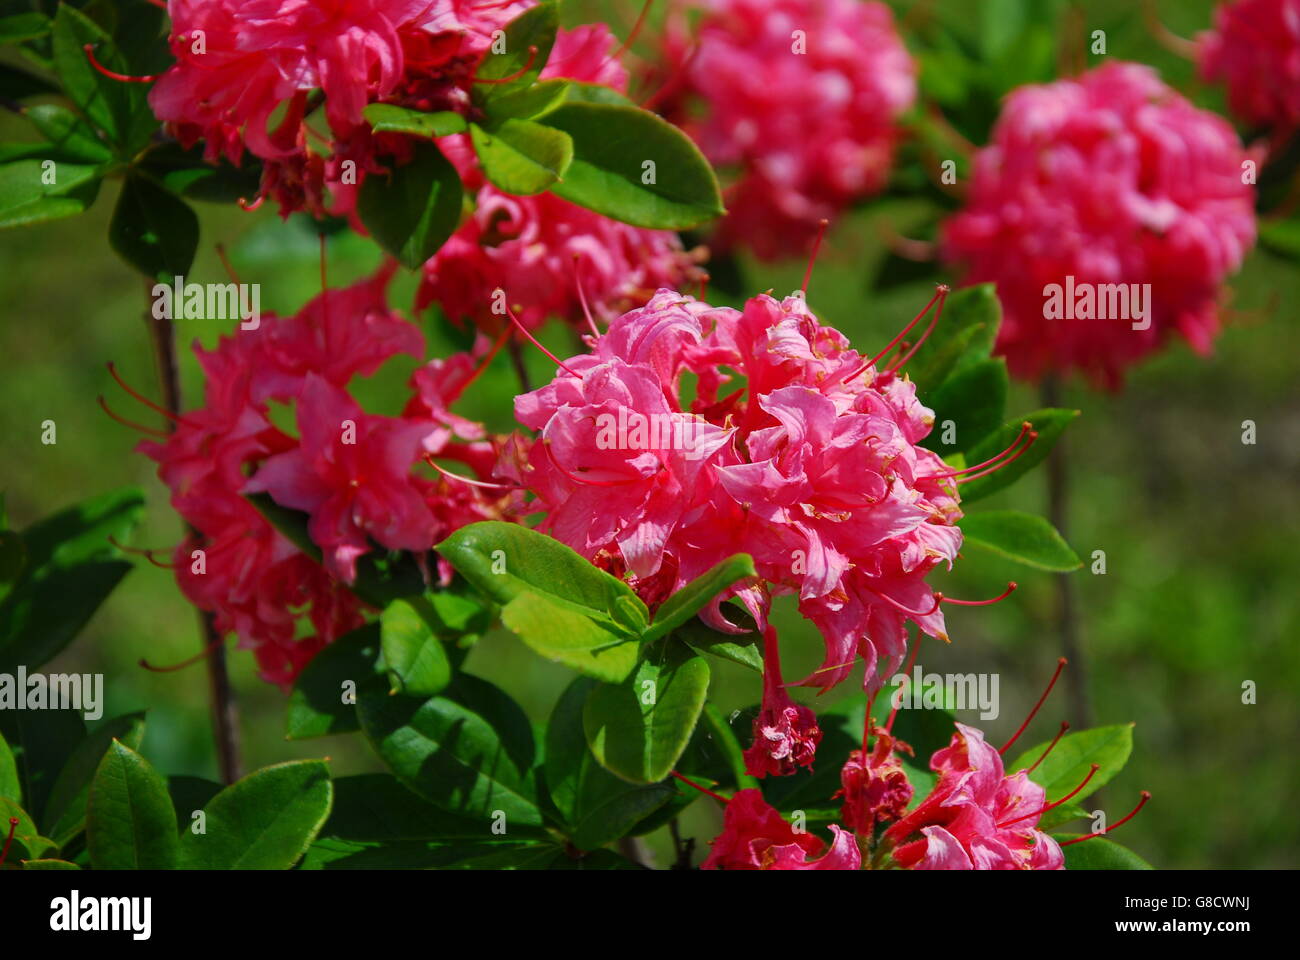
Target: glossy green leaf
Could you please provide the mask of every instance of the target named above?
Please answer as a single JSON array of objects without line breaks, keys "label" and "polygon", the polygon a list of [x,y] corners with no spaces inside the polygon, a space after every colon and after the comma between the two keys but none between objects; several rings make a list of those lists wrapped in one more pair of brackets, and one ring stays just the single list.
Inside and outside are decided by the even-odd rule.
[{"label": "glossy green leaf", "polygon": [[641,227],[678,230],[698,226],[724,213],[720,191],[711,167],[686,135],[659,117],[636,107],[571,101],[544,117],[545,123],[570,135],[575,153],[562,181],[552,188],[557,195],[609,217]]},{"label": "glossy green leaf", "polygon": [[546,114],[564,102],[573,82],[566,79],[547,79],[523,89],[514,90],[491,101],[486,107],[488,117],[495,122],[510,119],[535,119]]},{"label": "glossy green leaf", "polygon": [[58,775],[77,746],[86,736],[85,723],[79,710],[0,710],[0,729],[15,759],[24,804],[37,811],[43,810]]},{"label": "glossy green leaf", "polygon": [[497,187],[504,192],[524,196],[542,193],[562,178],[573,157],[573,144],[567,134],[531,120],[508,119],[487,130],[477,124],[470,124],[471,139],[485,175]]},{"label": "glossy green leaf", "polygon": [[[762,674],[764,665],[761,644],[761,635],[756,631],[740,634],[726,634],[711,628],[697,618],[687,623],[673,632],[673,636],[697,651],[739,664]],[[725,608],[725,614],[729,620],[752,624],[752,619],[732,605]]]},{"label": "glossy green leaf", "polygon": [[116,740],[130,750],[139,751],[145,729],[145,713],[139,712],[111,719],[103,724],[75,748],[54,782],[49,799],[44,809],[43,820],[51,837],[62,846],[84,828],[89,790],[105,755]]},{"label": "glossy green leaf", "polygon": [[363,774],[334,780],[335,794],[333,810],[320,835],[349,841],[390,843],[402,841],[415,841],[444,843],[474,841],[486,844],[494,843],[519,842],[521,838],[546,836],[539,828],[507,823],[505,833],[493,833],[492,823],[460,816],[443,810],[420,797],[390,774]]},{"label": "glossy green leaf", "polygon": [[1079,414],[1078,410],[1044,409],[1035,411],[1009,421],[967,451],[966,460],[972,464],[982,463],[1010,447],[1020,433],[1023,422],[1031,422],[1038,436],[1030,448],[1008,465],[989,474],[962,484],[960,489],[963,505],[972,503],[1008,486],[1042,462],[1068,426]]},{"label": "glossy green leaf", "polygon": [[[1066,734],[1030,775],[1033,781],[1045,788],[1048,803],[1062,799],[1083,782],[1093,763],[1099,764],[1099,768],[1086,785],[1073,799],[1080,802],[1111,780],[1127,762],[1132,749],[1132,723],[1093,728]],[[1046,741],[1025,751],[1005,767],[1009,774],[1030,767],[1045,752],[1051,741]]]},{"label": "glossy green leaf", "polygon": [[929,391],[939,386],[951,373],[988,357],[996,339],[1001,317],[1001,307],[993,283],[961,288],[949,294],[934,329],[917,350],[905,368],[918,386],[927,405]]},{"label": "glossy green leaf", "polygon": [[500,47],[492,46],[483,57],[475,73],[473,91],[477,102],[486,104],[531,86],[546,64],[554,44],[559,24],[558,5],[551,0],[547,0],[527,10],[506,25]]},{"label": "glossy green leaf", "polygon": [[435,547],[470,583],[493,600],[504,605],[521,593],[533,593],[570,610],[590,617],[606,628],[638,636],[648,622],[648,609],[627,584],[600,570],[572,549],[553,538],[518,524],[490,521],[464,526]]},{"label": "glossy green leaf", "polygon": [[[52,156],[18,159],[0,165],[0,228],[24,226],[77,215],[90,207],[97,195],[99,187],[100,167],[96,164],[70,162]],[[54,167],[45,167],[46,161],[53,161]],[[44,182],[52,174],[55,183]]]},{"label": "glossy green leaf", "polygon": [[[998,358],[978,362],[953,374],[925,397],[925,403],[934,410],[935,427],[922,443],[942,455],[969,450],[985,437],[996,430],[1002,422],[1009,388],[1009,380],[1004,359]],[[943,442],[946,432],[944,425],[948,421],[955,423],[954,442],[949,444]]]},{"label": "glossy green leaf", "polygon": [[383,610],[380,620],[382,648],[394,691],[416,696],[430,696],[443,690],[452,678],[452,667],[442,640],[435,631],[436,617],[431,604],[422,597],[395,600]]},{"label": "glossy green leaf", "polygon": [[410,269],[417,269],[437,251],[457,227],[461,213],[463,190],[459,175],[434,142],[414,141],[412,161],[386,175],[371,173],[366,178],[359,193],[357,210],[364,224],[380,245]]},{"label": "glossy green leaf", "polygon": [[[1072,844],[1063,847],[1066,870],[1153,870],[1152,865],[1137,854],[1106,837],[1099,837],[1085,842]],[[1062,841],[1070,839],[1075,835],[1057,834],[1057,839]]]},{"label": "glossy green leaf", "polygon": [[703,709],[710,673],[706,660],[672,638],[651,648],[636,670],[620,685],[600,684],[591,692],[584,709],[584,732],[593,754],[606,769],[634,783],[655,783],[668,777],[688,743]]},{"label": "glossy green leaf", "polygon": [[94,44],[96,60],[110,70],[130,75],[131,69],[113,41],[98,25],[67,3],[59,4],[52,31],[54,68],[67,94],[94,126],[101,130],[128,155],[143,146],[157,123],[148,107],[146,87],[142,84],[125,83],[100,73],[92,67],[84,49],[85,44]]},{"label": "glossy green leaf", "polygon": [[747,554],[736,554],[722,561],[672,594],[657,610],[653,622],[644,635],[645,642],[651,642],[688,623],[702,609],[720,593],[740,580],[757,576],[752,557]]},{"label": "glossy green leaf", "polygon": [[149,278],[167,283],[189,272],[198,245],[199,227],[197,216],[187,203],[146,177],[139,175],[127,175],[109,229],[110,245],[128,264]]},{"label": "glossy green leaf", "polygon": [[326,763],[314,759],[277,764],[255,771],[220,792],[205,807],[205,832],[196,834],[188,828],[181,837],[181,863],[187,869],[287,869],[301,858],[330,814],[333,792]]},{"label": "glossy green leaf", "polygon": [[15,757],[6,739],[0,733],[0,796],[8,799],[20,805],[22,801],[22,788]]},{"label": "glossy green leaf", "polygon": [[371,123],[373,131],[377,133],[385,132],[406,134],[414,136],[434,138],[465,132],[469,127],[463,115],[450,111],[425,112],[390,104],[374,103],[364,109],[365,119]]},{"label": "glossy green leaf", "polygon": [[537,653],[596,679],[614,683],[621,681],[635,668],[639,647],[636,640],[606,629],[589,617],[552,602],[543,595],[522,592],[504,606],[501,614],[503,623]]},{"label": "glossy green leaf", "polygon": [[42,104],[25,107],[23,113],[59,152],[73,159],[93,164],[106,162],[112,158],[112,150],[99,140],[93,129],[71,110],[56,104]]},{"label": "glossy green leaf", "polygon": [[386,764],[403,783],[444,810],[484,823],[492,820],[497,809],[504,813],[507,830],[513,825],[536,826],[542,822],[532,775],[536,752],[530,724],[518,705],[499,689],[476,677],[460,674],[442,694],[426,699],[394,695],[363,695],[358,704],[363,731]]},{"label": "glossy green leaf", "polygon": [[90,787],[86,810],[87,846],[95,869],[174,869],[178,859],[177,823],[165,781],[141,755],[114,740],[101,760]]},{"label": "glossy green leaf", "polygon": [[960,521],[963,537],[963,544],[979,546],[1001,556],[1038,569],[1059,572],[1072,571],[1082,566],[1082,562],[1056,530],[1045,518],[1016,511],[993,511],[967,515]]},{"label": "glossy green leaf", "polygon": [[23,870],[80,870],[81,868],[76,864],[69,861],[57,859],[34,859],[23,861],[22,866]]},{"label": "glossy green leaf", "polygon": [[1088,816],[1088,811],[1081,805],[1073,801],[1069,801],[1042,814],[1035,825],[1037,829],[1046,832],[1050,832],[1060,825]]},{"label": "glossy green leaf", "polygon": [[286,738],[295,740],[360,731],[356,700],[362,690],[387,691],[379,623],[370,623],[346,634],[319,652],[299,674],[289,697],[286,715]]},{"label": "glossy green leaf", "polygon": [[50,18],[39,12],[28,12],[0,17],[0,44],[11,44],[47,36],[53,26]]}]

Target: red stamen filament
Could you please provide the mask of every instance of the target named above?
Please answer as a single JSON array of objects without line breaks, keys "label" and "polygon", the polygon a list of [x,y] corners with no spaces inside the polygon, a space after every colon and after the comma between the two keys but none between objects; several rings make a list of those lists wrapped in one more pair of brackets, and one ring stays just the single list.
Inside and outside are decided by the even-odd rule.
[{"label": "red stamen filament", "polygon": [[960,484],[967,483],[998,471],[1009,465],[1025,453],[1036,441],[1039,435],[1036,431],[1031,430],[1027,435],[1026,442],[1009,458],[985,469],[981,472],[964,476],[956,481]]},{"label": "red stamen filament", "polygon": [[949,288],[942,284],[937,286],[935,294],[915,317],[874,357],[844,379],[850,380],[876,365],[879,361],[898,345],[911,330],[925,315],[936,302],[947,295]]},{"label": "red stamen filament", "polygon": [[1072,791],[1057,801],[1047,804],[1038,810],[995,825],[1000,829],[1015,823],[1038,816],[1066,803],[1080,792],[1092,778],[1101,765],[1093,762],[1088,773],[1080,784]]},{"label": "red stamen filament", "polygon": [[160,75],[132,76],[121,74],[108,69],[97,60],[94,51],[94,44],[88,43],[83,45],[83,49],[92,67],[101,74],[117,81],[135,83],[149,83],[157,81]]},{"label": "red stamen filament", "polygon": [[818,222],[818,228],[807,266],[801,289],[802,293],[806,297],[816,259],[830,221],[823,218]]},{"label": "red stamen filament", "polygon": [[702,302],[707,302],[708,284],[711,278],[708,272],[701,272],[700,279],[699,294],[698,299]]},{"label": "red stamen filament", "polygon": [[515,73],[501,78],[494,79],[475,77],[473,83],[490,84],[494,85],[509,83],[520,78],[530,71],[536,59],[538,52],[538,48],[534,45],[530,45],[528,49],[529,56],[523,67]]},{"label": "red stamen filament", "polygon": [[175,422],[194,427],[194,424],[186,421],[180,416],[150,400],[128,385],[117,371],[114,363],[110,361],[106,365],[110,374],[118,385],[132,397],[154,411]]},{"label": "red stamen filament", "polygon": [[102,409],[113,419],[123,425],[140,432],[161,439],[168,439],[170,434],[164,431],[144,426],[122,417],[109,408],[103,396],[99,395],[97,400]]},{"label": "red stamen filament", "polygon": [[688,70],[699,51],[700,47],[697,42],[690,50],[678,66],[676,72],[672,75],[655,91],[643,100],[640,105],[642,109],[651,110],[662,100],[677,90],[684,81]]},{"label": "red stamen filament", "polygon": [[1024,731],[1042,706],[1053,688],[1067,662],[1066,658],[1062,657],[1058,659],[1058,665],[1049,683],[1037,702],[1024,721],[1010,739],[998,751],[1000,755],[1005,753],[1008,748],[1015,742]]},{"label": "red stamen filament", "polygon": [[3,851],[0,851],[0,866],[3,866],[6,860],[20,820],[16,817],[9,818],[9,828],[8,835],[4,844]]},{"label": "red stamen filament", "polygon": [[250,203],[247,199],[242,197],[238,199],[237,203],[240,208],[247,212],[253,212],[260,208],[265,201],[267,194],[261,193]]},{"label": "red stamen filament", "polygon": [[161,667],[152,665],[144,658],[139,659],[139,666],[151,671],[161,673],[174,672],[194,664],[209,657],[220,647],[224,644],[224,638],[217,638],[196,655],[169,666]]},{"label": "red stamen filament", "polygon": [[223,244],[218,243],[214,246],[218,257],[231,280],[236,284],[238,288],[242,286],[239,276],[233,267],[228,257],[227,253]]},{"label": "red stamen filament", "polygon": [[1001,594],[989,599],[976,601],[951,598],[938,594],[936,595],[942,598],[942,602],[964,606],[983,606],[995,604],[1006,598],[1018,588],[1018,584],[1011,580]]},{"label": "red stamen filament", "polygon": [[1063,721],[1058,732],[1049,745],[1033,764],[1025,772],[1030,773],[1038,767],[1047,756],[1052,751],[1069,728],[1069,721]]},{"label": "red stamen filament", "polygon": [[522,324],[511,309],[507,306],[507,316],[523,336],[553,362],[572,376],[581,379],[580,375],[567,366],[533,336]]},{"label": "red stamen filament", "polygon": [[877,595],[901,612],[912,617],[921,617],[933,615],[938,610],[940,605],[945,599],[943,594],[936,592],[934,595],[934,604],[930,610],[924,612],[913,610],[903,605],[898,601],[884,593],[878,593]]},{"label": "red stamen filament", "polygon": [[1138,805],[1126,816],[1119,821],[1111,825],[1101,833],[1090,833],[1084,836],[1065,841],[1059,844],[1062,847],[1087,840],[1107,834],[1132,819],[1142,808],[1152,795],[1147,791],[1143,790]]},{"label": "red stamen filament", "polygon": [[981,463],[963,469],[925,475],[919,479],[932,480],[946,479],[957,477],[986,468],[1012,453],[1032,427],[1030,422],[1024,421],[1020,432],[1012,443],[1001,452]]},{"label": "red stamen filament", "polygon": [[937,306],[935,314],[924,332],[899,360],[886,369],[886,373],[895,374],[912,358],[932,333],[940,319],[949,288],[941,283],[939,287],[943,294]]},{"label": "red stamen filament", "polygon": [[725,805],[729,803],[729,799],[690,780],[673,769],[671,776]]},{"label": "red stamen filament", "polygon": [[574,281],[580,304],[586,321],[594,336],[599,338],[601,334],[592,316],[580,275],[581,255],[576,253],[573,258],[574,262]]},{"label": "red stamen filament", "polygon": [[111,535],[106,540],[114,547],[126,553],[143,556],[153,565],[165,569],[175,569],[175,564],[167,563],[158,560],[152,555],[158,551],[140,548],[131,547],[121,543]]},{"label": "red stamen filament", "polygon": [[453,401],[463,395],[470,385],[474,383],[489,366],[509,338],[510,332],[510,327],[503,327],[502,332],[497,338],[489,352],[481,364],[459,388],[451,399]]},{"label": "red stamen filament", "polygon": [[515,486],[488,482],[466,477],[449,471],[442,467],[433,460],[432,455],[428,455],[424,461],[445,477],[474,486],[491,489],[506,490],[519,489]]}]

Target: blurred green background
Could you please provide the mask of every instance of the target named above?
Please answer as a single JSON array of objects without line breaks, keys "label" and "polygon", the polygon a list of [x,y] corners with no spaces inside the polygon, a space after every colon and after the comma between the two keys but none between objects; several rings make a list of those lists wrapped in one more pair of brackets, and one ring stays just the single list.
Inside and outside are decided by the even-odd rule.
[{"label": "blurred green background", "polygon": [[[1299,274],[1294,265],[1257,250],[1224,294],[1229,325],[1209,360],[1177,344],[1133,373],[1122,395],[1102,395],[1071,383],[1064,399],[1084,414],[1067,435],[1072,501],[1071,542],[1082,557],[1105,550],[1107,574],[1075,573],[1095,723],[1136,722],[1136,747],[1127,768],[1101,795],[1111,821],[1128,811],[1144,788],[1155,798],[1116,838],[1160,867],[1227,868],[1300,866],[1300,820],[1287,812],[1300,787],[1292,745],[1300,724],[1299,591],[1300,377]],[[99,411],[99,393],[127,418],[155,422],[111,382],[104,363],[115,360],[127,380],[155,398],[159,392],[143,321],[146,285],[109,251],[105,238],[114,192],[110,187],[84,217],[0,235],[0,428],[6,460],[0,478],[14,527],[121,484],[142,485],[150,507],[135,544],[170,549],[181,531],[150,461],[132,451],[137,437]],[[981,143],[999,93],[1018,82],[1049,77],[1063,48],[1093,29],[1106,30],[1109,56],[1149,62],[1202,105],[1220,106],[1219,97],[1194,83],[1191,66],[1156,45],[1128,0],[1087,4],[1072,26],[1062,4],[949,0],[912,10],[904,38],[925,60],[925,90],[969,93],[969,109],[949,119]],[[151,713],[143,752],[166,774],[215,775],[203,665],[162,675],[136,664],[178,662],[200,648],[196,619],[167,572],[140,562],[77,642],[48,669],[106,673],[106,717],[146,707]],[[1010,578],[1022,585],[1012,599],[993,607],[950,610],[951,646],[926,644],[920,663],[935,672],[992,671],[1001,674],[1002,715],[986,723],[964,714],[997,742],[1012,732],[1045,685],[1058,654],[1052,578],[971,550],[954,574],[937,577],[936,586],[957,597],[993,595]],[[835,224],[813,276],[810,299],[815,310],[866,350],[882,344],[924,303],[943,271],[930,266],[905,283],[880,282],[888,226],[906,233],[933,219],[929,200],[884,197]],[[304,224],[281,222],[268,208],[255,214],[204,206],[201,251],[190,278],[202,282],[224,278],[213,246],[225,243],[243,280],[262,283],[263,310],[292,311],[318,289],[317,236]],[[291,744],[283,738],[283,695],[256,678],[251,654],[231,650],[239,701],[245,769],[295,757],[328,756],[339,775],[380,768],[359,736]],[[466,668],[505,687],[541,724],[572,673],[538,659],[508,634],[494,634],[473,649]],[[499,429],[510,428],[514,377],[502,359],[460,408]],[[778,618],[790,678],[820,662],[821,638],[787,609]],[[346,234],[329,239],[331,284],[359,278],[379,262],[371,243]],[[397,359],[359,387],[358,394],[372,411],[396,413],[413,360]],[[760,686],[752,674],[717,663],[713,698],[726,710],[756,702]],[[743,264],[741,290],[789,292],[802,282],[802,262],[774,268]],[[201,393],[190,341],[212,345],[221,325],[182,320],[179,331],[187,403]],[[1041,469],[979,507],[1046,511],[1045,480]],[[983,72],[970,71],[936,42],[935,23],[950,23],[987,57]],[[1161,3],[1162,20],[1186,37],[1209,25],[1209,2]],[[1048,739],[1068,711],[1058,690],[1021,745]],[[702,850],[720,822],[716,810],[701,802],[684,819]],[[1014,413],[1040,406],[1035,388],[1018,385],[1009,408]],[[0,117],[0,140],[32,139],[20,118]],[[567,23],[585,22],[610,5],[579,2],[568,9]],[[624,35],[636,13],[624,4],[608,17]],[[409,306],[414,283],[406,277],[394,284],[395,304]],[[58,445],[41,445],[40,423],[57,422]],[[1242,445],[1242,421],[1257,423],[1258,444]],[[862,694],[851,680],[821,702]],[[1242,704],[1242,683],[1258,685],[1258,703]],[[534,378],[546,377],[546,360],[535,356]],[[668,858],[666,840],[655,837],[661,866]],[[566,331],[550,329],[551,343],[567,344]]]}]

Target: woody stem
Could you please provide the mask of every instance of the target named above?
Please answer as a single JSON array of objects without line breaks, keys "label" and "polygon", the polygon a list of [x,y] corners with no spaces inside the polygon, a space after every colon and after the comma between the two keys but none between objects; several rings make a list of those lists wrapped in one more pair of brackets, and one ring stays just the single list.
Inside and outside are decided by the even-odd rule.
[{"label": "woody stem", "polygon": [[[1078,727],[1086,729],[1091,726],[1091,715],[1087,692],[1087,670],[1081,646],[1076,593],[1070,573],[1057,575],[1057,624],[1061,639],[1062,654],[1069,660],[1071,668],[1067,673],[1066,682],[1070,713]],[[1047,457],[1047,474],[1049,520],[1068,542],[1069,499],[1068,472],[1065,439],[1061,438]],[[1047,408],[1059,407],[1061,403],[1061,384],[1055,376],[1049,374],[1043,381],[1041,391],[1042,405]]]},{"label": "woody stem", "polygon": [[[202,648],[210,651],[206,657],[214,739],[220,776],[224,783],[232,783],[240,777],[240,750],[238,736],[238,708],[230,681],[225,649],[211,612],[200,610],[199,615]],[[147,306],[144,316],[158,372],[164,406],[174,417],[179,417],[182,402],[173,322],[167,318],[155,318],[152,307],[152,281],[145,280]],[[176,420],[168,418],[167,430],[175,430]],[[187,525],[189,534],[195,534],[195,530]]]}]

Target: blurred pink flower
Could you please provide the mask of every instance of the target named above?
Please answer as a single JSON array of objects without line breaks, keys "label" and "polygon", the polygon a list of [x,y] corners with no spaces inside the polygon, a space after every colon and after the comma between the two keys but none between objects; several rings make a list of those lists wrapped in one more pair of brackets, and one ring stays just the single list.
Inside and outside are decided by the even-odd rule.
[{"label": "blurred pink flower", "polygon": [[[1153,69],[1114,61],[1074,79],[1017,89],[1008,97],[989,145],[977,154],[966,207],[945,225],[942,244],[947,258],[965,264],[964,282],[996,282],[1004,313],[997,346],[1016,375],[1033,379],[1054,372],[1080,371],[1099,384],[1117,388],[1125,369],[1157,348],[1176,331],[1199,352],[1208,352],[1219,326],[1218,301],[1224,278],[1238,268],[1255,239],[1254,192],[1243,180],[1243,164],[1249,158],[1231,126],[1219,116],[1197,108],[1159,80]],[[1106,284],[1137,285],[1123,303],[1145,300],[1145,318],[1131,309],[1048,310],[1048,289],[1091,291],[1098,303],[1110,296],[1096,289]],[[1087,312],[1119,314],[1105,319],[1067,319]]]},{"label": "blurred pink flower", "polygon": [[[748,870],[857,870],[861,868],[861,856],[854,836],[835,825],[830,826],[834,836],[830,850],[822,854],[826,844],[808,832],[797,832],[777,811],[764,801],[759,790],[751,788],[737,792],[725,806],[723,832],[712,841],[709,855],[701,865],[701,869]],[[817,860],[808,859],[821,854]]]},{"label": "blurred pink flower", "polygon": [[1300,123],[1300,0],[1230,0],[1216,7],[1213,28],[1197,37],[1196,55],[1200,72],[1207,81],[1225,83],[1232,111],[1247,123],[1285,133],[1293,132]]}]

